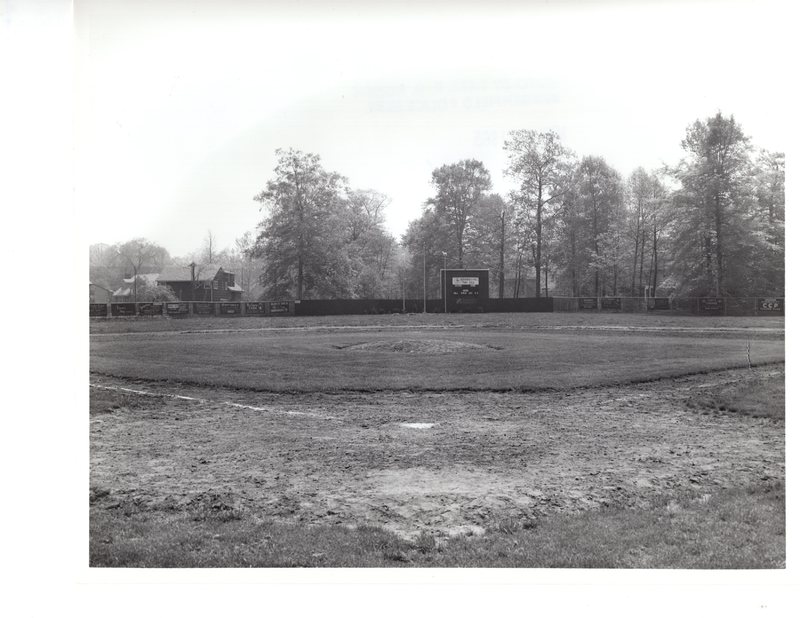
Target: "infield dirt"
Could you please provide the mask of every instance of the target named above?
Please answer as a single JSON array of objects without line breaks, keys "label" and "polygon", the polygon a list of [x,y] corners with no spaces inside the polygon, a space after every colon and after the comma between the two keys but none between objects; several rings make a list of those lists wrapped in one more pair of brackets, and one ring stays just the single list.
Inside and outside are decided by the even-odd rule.
[{"label": "infield dirt", "polygon": [[783,368],[779,365],[750,370],[734,370],[634,385],[538,393],[415,393],[402,391],[381,393],[278,394],[95,378],[91,396],[91,470],[92,508],[141,513],[171,512],[202,503],[222,511],[251,513],[266,519],[314,524],[379,525],[408,538],[426,531],[441,537],[460,533],[481,534],[488,523],[510,517],[522,521],[607,506],[645,508],[665,495],[692,495],[701,500],[720,489],[784,480],[784,432],[782,419],[714,410],[693,404],[710,393],[731,388],[762,388],[767,382],[783,386]]}]

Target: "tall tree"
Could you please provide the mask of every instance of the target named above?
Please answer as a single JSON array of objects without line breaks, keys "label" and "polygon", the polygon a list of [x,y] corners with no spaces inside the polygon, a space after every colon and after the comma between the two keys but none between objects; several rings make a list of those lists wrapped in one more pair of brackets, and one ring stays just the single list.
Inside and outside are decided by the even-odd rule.
[{"label": "tall tree", "polygon": [[205,264],[211,264],[216,262],[219,256],[219,252],[216,238],[212,232],[209,229],[203,243],[202,254],[202,259]]},{"label": "tall tree", "polygon": [[294,292],[296,299],[302,299],[310,296],[347,296],[351,294],[349,265],[344,245],[342,228],[346,199],[346,180],[338,174],[324,171],[318,155],[305,153],[293,149],[285,150],[276,150],[278,159],[273,178],[269,180],[265,189],[253,198],[267,208],[267,217],[260,223],[253,254],[264,259],[266,264],[262,279],[272,295],[284,297]]},{"label": "tall tree", "polygon": [[513,217],[513,209],[499,194],[493,193],[480,198],[476,205],[468,232],[465,236],[465,258],[473,267],[488,268],[490,272],[490,285],[501,299],[505,293],[505,282],[506,250],[508,246],[511,234],[508,228],[507,221]]},{"label": "tall tree", "polygon": [[469,233],[469,228],[475,213],[478,202],[485,192],[491,188],[491,181],[489,173],[481,162],[473,159],[467,159],[454,164],[445,165],[434,170],[431,181],[436,190],[436,195],[429,202],[446,223],[455,241],[456,265],[460,268],[464,268],[465,235]]},{"label": "tall tree", "polygon": [[785,255],[785,157],[783,153],[761,150],[756,160],[755,174],[757,207],[757,218],[762,239],[762,247],[756,263],[761,265],[756,292],[767,294],[783,294],[784,287]]},{"label": "tall tree", "polygon": [[582,211],[588,228],[590,266],[593,270],[594,280],[593,292],[596,297],[607,293],[606,276],[608,270],[612,269],[612,277],[616,257],[613,245],[614,234],[612,232],[615,222],[620,215],[622,196],[622,183],[620,175],[600,157],[583,157],[577,169],[575,180],[579,207]]},{"label": "tall tree", "polygon": [[668,191],[656,173],[649,173],[640,167],[634,170],[626,182],[625,191],[627,209],[625,215],[626,236],[630,243],[628,255],[631,264],[630,275],[630,294],[636,296],[643,296],[645,285],[655,290],[659,281],[659,274],[664,272],[663,264],[665,252],[662,246],[663,234],[667,225],[668,208],[670,200]]},{"label": "tall tree", "polygon": [[747,177],[749,170],[749,141],[733,117],[727,118],[718,113],[707,120],[694,122],[687,130],[682,146],[687,156],[678,169],[678,177],[683,187],[680,202],[689,216],[682,227],[683,254],[688,257],[693,253],[689,248],[699,240],[701,248],[701,262],[704,267],[707,292],[720,296],[729,292],[731,282],[728,276],[731,265],[728,261],[737,253],[735,244],[745,231],[747,204]]},{"label": "tall tree", "polygon": [[519,181],[521,187],[514,194],[513,201],[523,208],[533,213],[532,220],[533,258],[536,277],[536,298],[541,296],[542,251],[544,244],[543,226],[546,208],[555,204],[567,191],[571,154],[561,143],[558,134],[552,131],[540,132],[529,130],[516,130],[511,132],[504,145],[510,161],[507,173]]},{"label": "tall tree", "polygon": [[410,222],[405,233],[402,238],[402,244],[409,252],[407,267],[408,277],[407,289],[411,295],[420,298],[433,298],[437,297],[439,289],[438,271],[443,267],[443,252],[454,255],[453,239],[449,233],[447,222],[434,209],[426,208],[420,217]]},{"label": "tall tree", "polygon": [[653,192],[653,177],[640,167],[633,171],[627,182],[626,193],[628,208],[628,217],[629,235],[633,244],[630,291],[631,295],[638,296],[642,295],[644,263],[648,235],[647,214],[649,201]]},{"label": "tall tree", "polygon": [[581,295],[588,262],[587,248],[589,241],[586,235],[586,230],[583,213],[580,208],[578,192],[573,186],[562,197],[561,204],[554,222],[554,247],[553,256],[559,272],[564,275],[562,283],[562,292],[575,297]]},{"label": "tall tree", "polygon": [[345,231],[347,251],[351,264],[354,297],[363,298],[378,298],[387,296],[390,292],[391,284],[388,270],[391,260],[397,258],[395,254],[397,249],[395,240],[385,229],[385,209],[390,199],[385,195],[373,190],[348,190],[344,219],[342,223]]},{"label": "tall tree", "polygon": [[134,279],[134,302],[138,302],[139,275],[147,273],[159,272],[169,259],[169,255],[165,248],[143,238],[137,238],[126,242],[115,245],[114,250],[118,267],[122,269],[125,275],[131,275]]}]

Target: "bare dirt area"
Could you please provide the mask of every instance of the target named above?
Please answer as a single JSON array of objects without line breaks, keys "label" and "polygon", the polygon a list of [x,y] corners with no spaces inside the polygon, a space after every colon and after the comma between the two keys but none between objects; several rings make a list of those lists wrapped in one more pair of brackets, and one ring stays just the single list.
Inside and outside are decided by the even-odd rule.
[{"label": "bare dirt area", "polygon": [[783,364],[738,369],[632,385],[574,389],[546,392],[407,392],[274,393],[91,376],[91,509],[125,513],[176,512],[201,504],[222,512],[247,512],[265,520],[344,526],[377,525],[410,539],[426,531],[442,539],[463,533],[480,535],[490,523],[509,518],[534,522],[558,513],[574,513],[610,506],[645,509],[665,496],[690,494],[702,499],[723,489],[780,482],[785,478],[783,416],[724,411],[702,402],[717,401],[709,394],[769,384],[783,390]]}]

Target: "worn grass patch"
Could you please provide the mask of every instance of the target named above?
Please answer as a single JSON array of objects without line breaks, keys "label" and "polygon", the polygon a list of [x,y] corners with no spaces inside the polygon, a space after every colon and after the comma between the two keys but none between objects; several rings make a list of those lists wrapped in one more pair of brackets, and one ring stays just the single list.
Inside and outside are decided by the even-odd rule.
[{"label": "worn grass patch", "polygon": [[517,523],[475,539],[458,539],[450,543],[438,566],[536,567],[583,568],[675,568],[700,569],[785,568],[785,495],[782,483],[677,498],[664,498],[650,509],[602,509],[571,516],[556,516],[543,519],[541,524]]},{"label": "worn grass patch", "polygon": [[758,418],[768,418],[782,421],[785,417],[785,371],[781,368],[770,375],[766,376],[762,373],[753,373],[751,377],[746,376],[736,383],[718,386],[703,392],[695,393],[687,400],[687,405],[703,414],[735,414]]},{"label": "worn grass patch", "polygon": [[208,515],[213,505],[200,505],[191,510],[178,513],[163,511],[136,512],[94,507],[90,517],[90,566],[98,567],[495,567],[760,569],[785,567],[785,496],[783,484],[774,483],[707,494],[692,494],[664,499],[648,509],[597,509],[574,515],[557,515],[537,520],[496,522],[485,535],[437,539],[426,533],[409,542],[387,531],[373,527],[312,526],[264,521],[252,513],[237,517]]}]

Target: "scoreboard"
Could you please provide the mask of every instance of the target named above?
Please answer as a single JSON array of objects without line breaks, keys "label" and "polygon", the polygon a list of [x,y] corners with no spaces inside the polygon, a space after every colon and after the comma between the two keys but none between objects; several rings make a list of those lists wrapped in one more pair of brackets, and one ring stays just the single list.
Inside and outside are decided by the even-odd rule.
[{"label": "scoreboard", "polygon": [[445,269],[440,270],[442,297],[447,312],[484,311],[488,303],[489,293],[489,269]]}]

